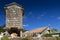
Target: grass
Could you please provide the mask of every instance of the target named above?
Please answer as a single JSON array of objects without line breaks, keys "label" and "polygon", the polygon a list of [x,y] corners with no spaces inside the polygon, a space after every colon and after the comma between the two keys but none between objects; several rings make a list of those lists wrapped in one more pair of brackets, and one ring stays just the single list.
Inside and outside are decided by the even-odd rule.
[{"label": "grass", "polygon": [[52,37],[52,35],[50,34],[46,34],[42,35],[42,37]]},{"label": "grass", "polygon": [[0,39],[3,40],[8,40],[8,36],[4,36]]},{"label": "grass", "polygon": [[60,37],[56,37],[57,40],[60,40]]}]

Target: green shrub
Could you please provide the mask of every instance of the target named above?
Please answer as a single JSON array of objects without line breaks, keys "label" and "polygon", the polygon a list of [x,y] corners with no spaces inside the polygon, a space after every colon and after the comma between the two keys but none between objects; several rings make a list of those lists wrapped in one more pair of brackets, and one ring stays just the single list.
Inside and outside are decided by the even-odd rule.
[{"label": "green shrub", "polygon": [[60,40],[60,37],[56,37],[57,40]]},{"label": "green shrub", "polygon": [[42,37],[52,37],[52,35],[50,34],[46,34],[42,35]]},{"label": "green shrub", "polygon": [[0,39],[3,40],[8,40],[8,36],[4,36]]},{"label": "green shrub", "polygon": [[26,38],[22,38],[22,40],[31,40],[31,37],[24,37]]}]

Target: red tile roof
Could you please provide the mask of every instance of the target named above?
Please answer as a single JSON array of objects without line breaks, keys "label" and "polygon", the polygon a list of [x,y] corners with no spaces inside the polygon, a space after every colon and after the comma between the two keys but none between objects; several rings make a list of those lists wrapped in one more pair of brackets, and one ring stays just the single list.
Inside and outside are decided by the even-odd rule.
[{"label": "red tile roof", "polygon": [[26,32],[23,34],[28,33],[36,33],[41,32],[39,33],[43,32],[47,27],[48,29],[48,26],[45,27],[37,28]]}]

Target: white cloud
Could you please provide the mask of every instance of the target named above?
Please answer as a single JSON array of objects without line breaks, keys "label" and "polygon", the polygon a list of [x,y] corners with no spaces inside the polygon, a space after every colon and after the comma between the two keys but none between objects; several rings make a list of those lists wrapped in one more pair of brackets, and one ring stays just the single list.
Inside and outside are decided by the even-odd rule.
[{"label": "white cloud", "polygon": [[30,11],[29,11],[27,16],[32,16],[32,12]]},{"label": "white cloud", "polygon": [[30,11],[29,14],[30,15],[33,13]]},{"label": "white cloud", "polygon": [[49,27],[51,24],[48,24]]},{"label": "white cloud", "polygon": [[42,17],[38,16],[37,19],[40,19]]},{"label": "white cloud", "polygon": [[28,16],[23,16],[23,19],[26,19],[27,17]]},{"label": "white cloud", "polygon": [[49,17],[53,17],[55,16],[51,16]]},{"label": "white cloud", "polygon": [[60,17],[57,17],[57,19],[60,19]]},{"label": "white cloud", "polygon": [[37,19],[40,19],[46,15],[42,14],[39,16],[37,16]]},{"label": "white cloud", "polygon": [[39,15],[43,17],[45,15],[41,14],[43,15]]},{"label": "white cloud", "polygon": [[25,27],[26,27],[30,26],[27,24],[22,25]]},{"label": "white cloud", "polygon": [[50,16],[52,18],[55,16]]}]

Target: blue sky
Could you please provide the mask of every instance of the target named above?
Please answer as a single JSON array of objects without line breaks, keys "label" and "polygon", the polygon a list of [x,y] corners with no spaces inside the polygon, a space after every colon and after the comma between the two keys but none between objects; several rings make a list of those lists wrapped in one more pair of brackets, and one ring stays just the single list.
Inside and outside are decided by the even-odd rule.
[{"label": "blue sky", "polygon": [[53,28],[60,29],[60,1],[58,0],[0,0],[0,25],[6,24],[5,23],[5,19],[4,10],[3,9],[5,5],[10,3],[15,2],[23,6],[24,10],[23,23],[23,27],[28,30],[34,29],[35,28],[39,28],[43,26],[48,26],[49,24],[51,28]]}]

